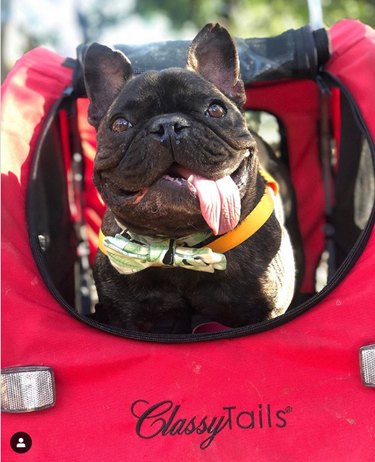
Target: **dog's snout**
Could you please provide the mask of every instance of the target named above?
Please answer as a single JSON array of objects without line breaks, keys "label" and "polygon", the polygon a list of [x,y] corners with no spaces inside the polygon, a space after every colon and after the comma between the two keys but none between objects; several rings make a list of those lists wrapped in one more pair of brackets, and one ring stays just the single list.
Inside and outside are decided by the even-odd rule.
[{"label": "dog's snout", "polygon": [[153,121],[149,128],[149,133],[157,137],[157,139],[161,142],[171,139],[179,140],[185,135],[186,129],[190,126],[187,120],[183,117],[175,115],[177,116],[169,116],[159,117]]}]

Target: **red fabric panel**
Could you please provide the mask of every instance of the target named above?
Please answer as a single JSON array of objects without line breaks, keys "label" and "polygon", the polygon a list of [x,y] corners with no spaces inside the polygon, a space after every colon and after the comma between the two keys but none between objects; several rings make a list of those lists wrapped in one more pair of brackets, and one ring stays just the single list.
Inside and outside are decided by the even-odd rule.
[{"label": "red fabric panel", "polygon": [[374,98],[371,93],[374,87],[375,75],[375,55],[374,51],[375,41],[375,30],[355,20],[345,20],[337,23],[330,31],[330,35],[332,50],[332,56],[325,69],[330,72],[346,86],[359,106],[364,117],[372,139],[375,139]]},{"label": "red fabric panel", "polygon": [[91,262],[93,263],[98,245],[98,235],[101,224],[101,220],[105,210],[105,206],[92,182],[93,174],[93,164],[96,152],[96,136],[94,128],[88,123],[87,119],[88,99],[82,99],[77,100],[78,125],[81,137],[81,141],[85,164],[85,181],[84,190],[85,212],[85,219],[87,226],[87,234],[89,242]]},{"label": "red fabric panel", "polygon": [[[341,100],[340,102],[341,95],[341,91],[337,88],[332,88],[331,91],[332,95],[331,102],[331,119],[333,136],[335,143],[336,155],[338,159],[340,151],[341,127]],[[336,166],[334,167],[338,167],[338,161]]]},{"label": "red fabric panel", "polygon": [[[31,255],[25,222],[25,203],[29,169],[39,129],[44,116],[70,78],[70,71],[61,67],[61,58],[45,50],[35,50],[19,62],[6,83],[3,96],[4,123],[2,141],[3,216],[2,351],[3,367],[19,365],[49,365],[55,370],[57,398],[56,406],[50,410],[20,415],[3,415],[2,448],[3,460],[78,462],[147,461],[230,461],[243,462],[298,461],[369,462],[375,459],[373,412],[373,390],[362,386],[359,372],[358,351],[361,346],[374,342],[375,311],[371,307],[375,294],[368,276],[374,273],[375,238],[373,234],[357,264],[337,289],[311,310],[288,324],[268,332],[244,338],[186,345],[158,345],[128,340],[109,335],[79,322],[60,307],[46,289]],[[11,451],[9,438],[17,431],[28,432],[34,441],[30,452],[19,456]],[[130,410],[139,415],[146,410],[145,400],[151,405],[164,401],[173,402],[173,407],[163,415],[161,408],[139,423]],[[208,432],[207,427],[215,416],[224,416],[220,424],[225,427],[213,436],[216,421]],[[200,445],[211,436],[212,441],[205,450]],[[144,439],[157,431],[154,438]],[[206,415],[206,425],[201,423]]]},{"label": "red fabric panel", "polygon": [[315,83],[310,81],[283,81],[283,82],[255,85],[247,89],[247,98],[246,109],[262,110],[272,113],[279,119],[286,129],[286,135],[291,177],[296,191],[298,216],[305,252],[305,275],[301,290],[305,292],[314,292],[315,269],[324,246],[323,226],[324,222],[324,205],[318,141],[318,126],[320,113],[319,98],[319,91]]}]

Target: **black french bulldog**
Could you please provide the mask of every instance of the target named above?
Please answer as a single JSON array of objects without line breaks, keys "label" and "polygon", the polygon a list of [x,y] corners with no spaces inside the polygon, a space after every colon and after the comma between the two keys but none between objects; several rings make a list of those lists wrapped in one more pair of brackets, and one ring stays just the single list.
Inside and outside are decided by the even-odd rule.
[{"label": "black french bulldog", "polygon": [[[89,101],[89,122],[97,129],[97,152],[94,169],[94,182],[107,206],[101,229],[107,246],[98,251],[94,273],[100,304],[106,313],[110,324],[137,331],[182,333],[191,332],[191,319],[196,316],[232,327],[244,326],[280,315],[287,309],[293,296],[295,276],[293,253],[287,233],[275,210],[255,234],[236,247],[222,254],[205,250],[208,243],[236,228],[259,203],[267,188],[257,155],[257,145],[245,122],[241,108],[245,100],[244,85],[239,76],[239,61],[236,46],[226,29],[217,24],[208,24],[198,34],[188,50],[186,68],[173,68],[134,75],[129,60],[120,52],[95,43],[88,48],[84,60],[84,79]],[[128,255],[135,252],[134,262]]]}]

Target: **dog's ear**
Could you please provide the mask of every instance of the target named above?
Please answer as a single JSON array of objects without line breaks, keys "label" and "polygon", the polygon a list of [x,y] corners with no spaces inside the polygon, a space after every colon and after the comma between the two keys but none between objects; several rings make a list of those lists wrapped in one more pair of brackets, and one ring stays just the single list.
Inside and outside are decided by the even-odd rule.
[{"label": "dog's ear", "polygon": [[240,77],[240,67],[237,49],[234,41],[227,30],[218,24],[209,23],[203,28],[194,39],[188,50],[187,57],[187,68],[196,71],[213,84],[221,91],[236,102],[240,106],[244,103],[246,98],[243,83]]},{"label": "dog's ear", "polygon": [[86,90],[90,103],[88,113],[88,119],[91,124],[97,128],[100,121],[114,100],[118,95],[126,82],[132,74],[132,68],[129,60],[121,51],[115,51],[108,47],[97,43],[92,43],[88,48],[83,58],[84,79]]}]

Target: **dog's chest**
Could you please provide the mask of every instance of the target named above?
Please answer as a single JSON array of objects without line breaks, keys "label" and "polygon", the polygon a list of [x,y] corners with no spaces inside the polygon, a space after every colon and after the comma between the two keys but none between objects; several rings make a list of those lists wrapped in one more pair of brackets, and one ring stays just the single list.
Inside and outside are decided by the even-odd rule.
[{"label": "dog's chest", "polygon": [[281,239],[279,249],[269,264],[263,277],[261,277],[264,293],[271,300],[274,307],[269,316],[270,319],[274,318],[283,314],[289,307],[293,297],[295,288],[295,278],[296,270],[293,250],[289,235],[284,226],[284,212],[280,196],[274,196],[275,210],[275,215],[280,224],[281,230]]}]

